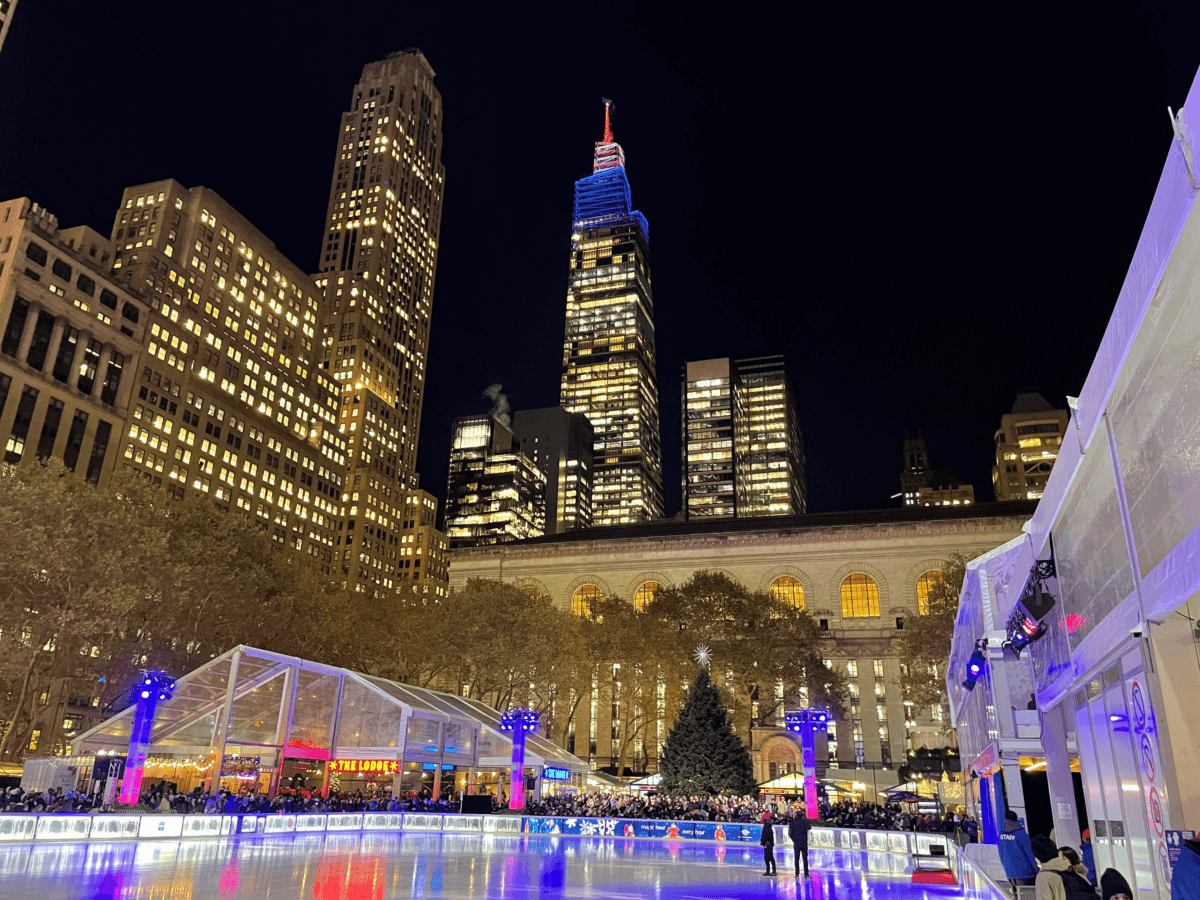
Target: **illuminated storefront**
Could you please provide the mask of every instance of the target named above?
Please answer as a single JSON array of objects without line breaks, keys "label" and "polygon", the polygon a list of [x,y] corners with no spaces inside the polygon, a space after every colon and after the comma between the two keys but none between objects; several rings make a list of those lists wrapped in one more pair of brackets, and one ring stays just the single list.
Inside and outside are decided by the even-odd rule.
[{"label": "illuminated storefront", "polygon": [[[1200,222],[1195,217],[1197,174],[1188,148],[1200,145],[1200,135],[1187,122],[1200,123],[1200,87],[1194,84],[1183,110],[1173,121],[1179,146],[1172,147],[1127,277],[1095,360],[1072,411],[1071,421],[1041,500],[1024,536],[971,563],[962,595],[947,683],[965,759],[975,753],[973,799],[997,816],[1012,797],[1012,778],[998,792],[995,773],[1021,766],[1011,742],[1034,734],[1040,747],[1027,768],[1045,765],[1057,842],[1078,847],[1082,828],[1090,829],[1097,873],[1113,866],[1127,877],[1137,896],[1169,897],[1172,866],[1168,850],[1178,831],[1200,827],[1200,767],[1194,765],[1200,727],[1194,708],[1200,661],[1195,624],[1200,614],[1200,468],[1196,463],[1200,424],[1200,308],[1194,286],[1200,279]],[[1072,764],[1081,772],[1086,804],[1084,821],[1069,789]],[[967,663],[979,641],[983,642],[984,670],[968,690]]]}]

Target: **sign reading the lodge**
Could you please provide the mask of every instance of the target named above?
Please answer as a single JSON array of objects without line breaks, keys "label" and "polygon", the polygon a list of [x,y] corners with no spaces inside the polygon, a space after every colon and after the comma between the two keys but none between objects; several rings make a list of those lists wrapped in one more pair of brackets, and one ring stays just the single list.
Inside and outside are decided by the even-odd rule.
[{"label": "sign reading the lodge", "polygon": [[367,774],[382,774],[393,775],[398,772],[398,764],[396,760],[374,759],[338,759],[329,761],[329,771],[333,773],[356,774],[362,773]]}]

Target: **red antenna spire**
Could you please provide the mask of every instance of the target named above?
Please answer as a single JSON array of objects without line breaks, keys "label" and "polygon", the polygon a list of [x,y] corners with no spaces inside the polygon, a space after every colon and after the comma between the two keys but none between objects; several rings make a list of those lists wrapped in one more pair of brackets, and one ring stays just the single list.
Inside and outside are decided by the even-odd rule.
[{"label": "red antenna spire", "polygon": [[612,105],[612,101],[606,98],[603,98],[605,106],[605,118],[604,143],[613,143],[613,134],[610,119],[610,112]]}]

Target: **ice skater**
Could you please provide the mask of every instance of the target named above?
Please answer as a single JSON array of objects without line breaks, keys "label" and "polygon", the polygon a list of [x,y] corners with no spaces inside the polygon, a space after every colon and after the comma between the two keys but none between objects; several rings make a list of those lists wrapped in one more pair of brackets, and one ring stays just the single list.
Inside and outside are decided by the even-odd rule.
[{"label": "ice skater", "polygon": [[788,834],[793,844],[794,849],[795,875],[798,880],[801,876],[801,866],[803,862],[803,877],[807,879],[809,875],[808,840],[811,825],[804,808],[796,810],[788,826]]},{"label": "ice skater", "polygon": [[766,870],[763,874],[764,877],[777,875],[776,861],[774,853],[775,841],[773,821],[770,812],[768,811],[763,815],[762,826],[762,834],[760,842],[763,848]]}]

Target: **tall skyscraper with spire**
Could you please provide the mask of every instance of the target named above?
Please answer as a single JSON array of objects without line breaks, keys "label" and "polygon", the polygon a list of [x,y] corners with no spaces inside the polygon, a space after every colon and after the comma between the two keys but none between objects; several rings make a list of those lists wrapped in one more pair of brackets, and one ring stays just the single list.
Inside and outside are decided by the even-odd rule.
[{"label": "tall skyscraper with spire", "polygon": [[633,209],[623,150],[613,139],[610,101],[605,100],[605,139],[595,144],[593,174],[576,182],[575,189],[560,406],[587,415],[595,430],[593,501],[593,525],[600,526],[656,520],[664,514],[654,316],[646,217]]},{"label": "tall skyscraper with spire", "polygon": [[410,48],[365,66],[340,125],[317,284],[325,291],[327,318],[324,336],[324,364],[340,390],[340,426],[348,445],[348,464],[337,556],[346,582],[361,590],[372,585],[385,590],[424,579],[431,563],[408,555],[428,537],[417,532],[432,498],[417,488],[416,457],[423,397],[445,172],[440,159],[442,108],[431,65],[420,51]]}]

